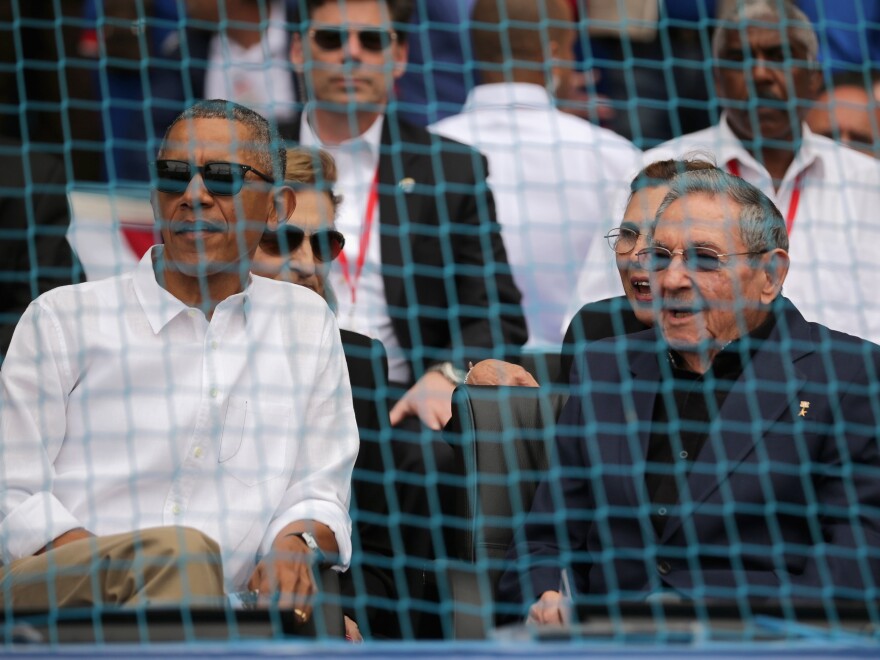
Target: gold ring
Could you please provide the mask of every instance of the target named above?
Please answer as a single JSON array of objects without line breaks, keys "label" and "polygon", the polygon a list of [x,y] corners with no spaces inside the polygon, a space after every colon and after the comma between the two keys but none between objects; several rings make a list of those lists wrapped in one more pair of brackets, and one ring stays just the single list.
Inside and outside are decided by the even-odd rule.
[{"label": "gold ring", "polygon": [[308,616],[305,611],[301,610],[302,609],[295,608],[294,613],[301,623],[308,621]]}]

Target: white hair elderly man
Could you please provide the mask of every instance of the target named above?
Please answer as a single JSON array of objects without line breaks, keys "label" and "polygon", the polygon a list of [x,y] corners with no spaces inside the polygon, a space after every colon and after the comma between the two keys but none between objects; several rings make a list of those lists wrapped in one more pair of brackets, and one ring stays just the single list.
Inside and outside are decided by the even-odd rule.
[{"label": "white hair elderly man", "polygon": [[[816,63],[818,39],[807,17],[789,1],[759,0],[738,5],[726,14],[712,40],[716,93],[723,112],[718,125],[667,142],[645,153],[645,163],[697,152],[712,154],[718,166],[758,187],[781,209],[790,235],[792,263],[784,291],[807,318],[876,342],[880,340],[880,306],[873,281],[880,262],[880,224],[875,218],[880,202],[880,168],[877,161],[811,131],[803,120],[818,94],[820,78]],[[571,316],[584,303],[621,293],[617,275],[598,258],[587,258],[570,311]]]}]

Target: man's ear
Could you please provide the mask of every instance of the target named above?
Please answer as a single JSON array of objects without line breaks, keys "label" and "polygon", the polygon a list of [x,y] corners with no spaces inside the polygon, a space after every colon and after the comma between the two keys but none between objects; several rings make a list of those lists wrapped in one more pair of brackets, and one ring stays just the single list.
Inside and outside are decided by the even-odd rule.
[{"label": "man's ear", "polygon": [[281,186],[275,192],[273,198],[274,203],[268,219],[268,226],[273,229],[289,220],[293,214],[296,207],[296,195],[294,190],[289,186]]},{"label": "man's ear", "polygon": [[291,44],[289,54],[289,58],[294,70],[298,73],[303,73],[304,69],[304,59],[303,46],[301,37],[298,33],[294,33],[291,38]]},{"label": "man's ear", "polygon": [[406,71],[408,56],[408,42],[400,43],[398,42],[395,47],[393,53],[393,78],[396,80],[403,76]]},{"label": "man's ear", "polygon": [[768,304],[774,300],[782,291],[783,284],[789,270],[790,260],[788,253],[784,250],[778,248],[773,250],[765,256],[764,272],[765,276],[761,299],[763,304]]}]

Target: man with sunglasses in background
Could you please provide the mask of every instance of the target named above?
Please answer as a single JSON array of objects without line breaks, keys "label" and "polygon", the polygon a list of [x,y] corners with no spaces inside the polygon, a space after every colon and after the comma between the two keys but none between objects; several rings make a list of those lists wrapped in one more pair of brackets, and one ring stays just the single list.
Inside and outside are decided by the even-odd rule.
[{"label": "man with sunglasses in background", "polygon": [[572,394],[557,424],[556,453],[561,471],[540,486],[522,533],[511,549],[512,565],[500,582],[501,600],[529,606],[529,619],[544,624],[563,622],[566,606],[560,588],[562,571],[573,579],[568,585],[597,604],[610,594],[622,602],[656,598],[747,601],[833,599],[875,600],[880,576],[880,455],[876,435],[880,419],[880,347],[807,321],[781,293],[789,267],[788,240],[783,216],[768,198],[755,187],[723,171],[713,169],[679,174],[657,210],[656,222],[638,258],[649,273],[658,323],[650,330],[588,344],[573,370]]},{"label": "man with sunglasses in background", "polygon": [[[451,416],[451,393],[463,379],[468,362],[491,357],[500,358],[524,344],[528,337],[519,292],[513,281],[488,185],[486,160],[471,148],[405,123],[396,116],[391,87],[405,71],[408,53],[405,29],[409,22],[412,4],[407,0],[304,0],[294,3],[304,13],[289,17],[300,28],[292,35],[291,60],[301,80],[306,102],[303,114],[281,132],[304,146],[320,147],[333,154],[340,175],[336,189],[343,197],[336,225],[346,238],[346,248],[331,270],[329,280],[338,297],[340,327],[382,340],[389,358],[391,422],[395,427],[391,445],[399,475],[398,493],[403,520],[415,523],[403,530],[407,555],[432,559],[437,510],[428,505],[449,498],[426,491],[421,484],[434,482],[420,475],[450,472],[453,452],[438,432]],[[431,579],[418,575],[414,600],[421,601],[422,584]],[[417,623],[424,635],[437,634],[438,630]]]},{"label": "man with sunglasses in background", "polygon": [[0,576],[0,607],[41,608],[166,604],[217,604],[225,593],[249,590],[264,602],[276,599],[302,622],[310,618],[314,564],[326,561],[342,569],[351,555],[348,503],[358,436],[337,324],[323,300],[304,288],[249,275],[250,261],[268,225],[285,221],[295,206],[295,193],[283,185],[285,158],[280,138],[263,117],[239,104],[216,100],[200,102],[180,115],[168,129],[153,167],[152,207],[164,244],[150,249],[133,272],[122,276],[54,290],[33,302],[18,325],[0,377],[0,542],[5,570]]}]

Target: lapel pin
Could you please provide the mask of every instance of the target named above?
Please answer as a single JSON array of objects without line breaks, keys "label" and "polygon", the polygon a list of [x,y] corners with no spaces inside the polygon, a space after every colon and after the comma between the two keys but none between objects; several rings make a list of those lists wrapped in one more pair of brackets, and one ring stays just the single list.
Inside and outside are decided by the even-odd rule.
[{"label": "lapel pin", "polygon": [[413,191],[415,187],[416,183],[414,179],[410,177],[405,177],[399,181],[398,186],[404,193],[409,193]]},{"label": "lapel pin", "polygon": [[810,402],[808,401],[801,401],[800,404],[800,409],[799,416],[801,417],[805,417],[810,406]]}]

